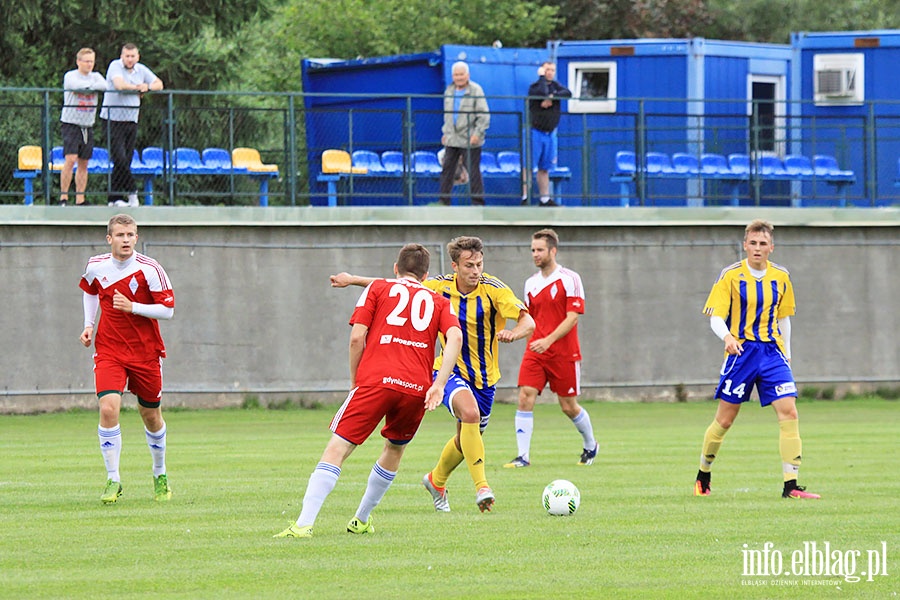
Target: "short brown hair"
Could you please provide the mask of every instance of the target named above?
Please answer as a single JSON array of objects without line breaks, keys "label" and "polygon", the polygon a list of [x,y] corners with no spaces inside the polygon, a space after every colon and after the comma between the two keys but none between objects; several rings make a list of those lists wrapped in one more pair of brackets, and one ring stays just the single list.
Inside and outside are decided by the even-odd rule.
[{"label": "short brown hair", "polygon": [[430,254],[427,248],[420,244],[414,243],[410,243],[403,246],[400,251],[397,260],[397,267],[398,275],[413,275],[420,281],[424,279],[428,272],[430,264]]},{"label": "short brown hair", "polygon": [[532,237],[533,240],[541,239],[545,240],[549,249],[558,248],[559,238],[556,232],[552,229],[546,228],[534,233]]},{"label": "short brown hair", "polygon": [[453,263],[459,263],[459,259],[463,252],[482,253],[483,255],[484,247],[483,243],[480,238],[472,236],[460,236],[450,241],[447,246],[447,250]]},{"label": "short brown hair", "polygon": [[744,239],[746,240],[749,233],[763,232],[767,233],[772,240],[774,240],[774,227],[770,222],[760,219],[756,219],[746,226]]},{"label": "short brown hair", "polygon": [[137,228],[136,222],[134,218],[127,214],[118,214],[111,217],[108,223],[107,234],[111,236],[113,225],[133,225]]}]

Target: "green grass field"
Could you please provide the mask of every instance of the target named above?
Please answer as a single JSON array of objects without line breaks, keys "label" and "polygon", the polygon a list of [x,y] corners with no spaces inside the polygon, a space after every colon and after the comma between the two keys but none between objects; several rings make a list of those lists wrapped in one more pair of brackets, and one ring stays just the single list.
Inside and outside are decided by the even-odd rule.
[{"label": "green grass field", "polygon": [[[363,492],[369,470],[382,445],[378,436],[358,449],[345,464],[340,481],[320,514],[312,540],[271,539],[297,517],[306,482],[325,445],[333,409],[181,411],[167,413],[169,478],[175,494],[170,504],[153,502],[149,455],[137,412],[123,413],[124,448],[121,471],[125,493],[117,505],[102,506],[98,498],[106,479],[96,437],[97,415],[85,412],[0,417],[0,598],[410,598],[760,598],[895,597],[900,591],[900,523],[897,442],[900,437],[898,401],[869,400],[800,402],[805,458],[800,480],[824,498],[819,501],[783,501],[775,419],[771,411],[748,404],[727,438],[714,469],[712,497],[691,496],[702,435],[714,412],[714,403],[662,404],[586,403],[601,442],[601,455],[592,467],[576,466],[581,438],[555,405],[537,406],[531,468],[507,471],[501,465],[516,455],[512,405],[497,405],[486,435],[488,477],[498,499],[493,513],[479,514],[468,474],[462,467],[449,481],[451,514],[436,514],[420,482],[452,431],[452,421],[443,409],[427,415],[392,487],[373,516],[377,530],[374,536],[353,536],[344,530]],[[835,576],[744,576],[747,550],[761,551],[771,541],[767,565],[780,555],[787,570],[806,542],[829,547],[835,562],[860,576],[871,552],[886,550],[887,575],[864,576],[856,583]],[[573,480],[582,492],[582,505],[574,517],[547,517],[539,503],[543,486],[556,477]]]}]

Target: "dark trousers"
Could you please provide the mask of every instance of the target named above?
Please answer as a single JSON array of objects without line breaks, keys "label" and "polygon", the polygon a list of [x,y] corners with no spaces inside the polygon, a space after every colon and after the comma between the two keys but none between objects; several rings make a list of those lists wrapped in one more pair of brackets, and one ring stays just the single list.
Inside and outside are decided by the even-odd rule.
[{"label": "dark trousers", "polygon": [[110,158],[113,165],[111,176],[111,192],[109,197],[110,201],[122,199],[128,194],[137,192],[137,188],[131,172],[131,164],[137,136],[138,124],[134,122],[124,121],[107,121],[109,150]]},{"label": "dark trousers", "polygon": [[482,147],[461,148],[447,146],[445,150],[440,181],[440,202],[448,206],[451,202],[451,192],[453,187],[457,165],[461,156],[468,171],[472,205],[484,205],[484,188],[480,165]]}]

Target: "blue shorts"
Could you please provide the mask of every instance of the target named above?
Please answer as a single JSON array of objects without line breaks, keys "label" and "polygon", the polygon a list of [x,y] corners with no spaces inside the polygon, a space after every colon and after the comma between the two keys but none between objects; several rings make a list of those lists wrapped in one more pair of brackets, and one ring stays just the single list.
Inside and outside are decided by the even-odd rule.
[{"label": "blue shorts", "polygon": [[534,165],[541,170],[549,171],[555,168],[557,164],[557,134],[555,129],[553,132],[545,132],[532,128],[531,132],[532,136],[532,160]]},{"label": "blue shorts", "polygon": [[756,386],[761,406],[765,407],[777,400],[788,397],[796,397],[797,392],[790,365],[776,344],[768,342],[743,341],[742,354],[726,356],[720,372],[720,380],[715,393],[715,398],[734,404],[738,404],[748,401],[755,385]]},{"label": "blue shorts", "polygon": [[[479,409],[480,419],[480,431],[484,431],[488,424],[491,412],[495,394],[495,387],[491,386],[486,388],[478,388],[466,380],[456,373],[452,373],[449,378],[445,387],[443,399],[442,403],[453,416],[456,417],[452,409],[452,399],[458,392],[467,390],[473,394]],[[433,371],[433,376],[437,376],[437,371]]]}]

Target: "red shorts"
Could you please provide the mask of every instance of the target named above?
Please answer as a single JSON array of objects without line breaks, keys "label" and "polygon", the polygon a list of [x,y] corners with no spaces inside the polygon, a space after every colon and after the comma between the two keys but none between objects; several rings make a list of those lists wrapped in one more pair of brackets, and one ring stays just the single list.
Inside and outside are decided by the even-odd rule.
[{"label": "red shorts", "polygon": [[539,394],[548,383],[551,391],[562,397],[580,396],[580,361],[558,360],[545,360],[539,354],[532,352],[526,352],[520,366],[518,381],[518,387],[528,386],[537,389]]},{"label": "red shorts", "polygon": [[126,388],[137,397],[140,405],[149,408],[157,408],[160,404],[162,389],[162,358],[140,363],[125,363],[112,358],[94,356],[94,362],[95,387],[98,397],[106,393],[122,393]]},{"label": "red shorts", "polygon": [[424,396],[413,395],[382,387],[367,386],[354,388],[335,415],[330,426],[331,431],[353,444],[360,445],[369,437],[384,417],[386,423],[380,432],[383,437],[397,444],[404,444],[412,440],[425,414]]}]

